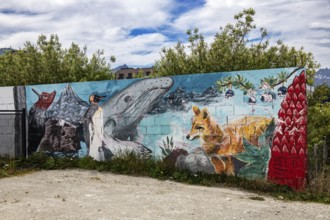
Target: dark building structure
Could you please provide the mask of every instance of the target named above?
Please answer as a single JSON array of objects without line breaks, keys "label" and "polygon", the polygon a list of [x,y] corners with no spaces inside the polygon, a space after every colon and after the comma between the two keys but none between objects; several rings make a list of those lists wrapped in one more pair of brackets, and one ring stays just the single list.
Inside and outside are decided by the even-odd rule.
[{"label": "dark building structure", "polygon": [[153,74],[154,72],[154,67],[138,68],[133,68],[129,67],[125,64],[123,65],[118,67],[112,70],[112,71],[115,75],[115,78],[118,79],[129,79],[133,78],[140,73],[143,74],[143,77],[147,77]]}]

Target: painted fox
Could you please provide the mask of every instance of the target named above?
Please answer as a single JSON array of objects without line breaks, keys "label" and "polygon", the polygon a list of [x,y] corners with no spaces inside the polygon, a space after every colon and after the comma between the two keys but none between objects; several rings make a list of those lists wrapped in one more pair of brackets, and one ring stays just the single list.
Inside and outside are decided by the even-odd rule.
[{"label": "painted fox", "polygon": [[270,118],[261,117],[259,116],[247,116],[241,119],[236,120],[227,125],[223,126],[223,130],[220,126],[210,115],[209,111],[205,107],[202,111],[196,106],[192,106],[194,114],[192,121],[192,127],[190,133],[185,137],[189,140],[201,139],[202,147],[206,154],[209,155],[217,173],[224,172],[228,174],[234,174],[234,168],[231,156],[232,155],[242,152],[244,150],[243,143],[243,137],[255,145],[258,145],[258,137],[264,132],[271,120]]}]

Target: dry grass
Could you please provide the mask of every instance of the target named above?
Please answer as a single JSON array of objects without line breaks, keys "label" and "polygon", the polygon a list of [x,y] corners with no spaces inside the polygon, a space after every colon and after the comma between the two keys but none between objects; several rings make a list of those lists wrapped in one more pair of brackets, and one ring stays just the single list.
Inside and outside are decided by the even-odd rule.
[{"label": "dry grass", "polygon": [[324,168],[323,169],[317,176],[317,177],[311,180],[308,187],[308,191],[315,193],[324,193],[330,195],[330,167],[328,166]]}]

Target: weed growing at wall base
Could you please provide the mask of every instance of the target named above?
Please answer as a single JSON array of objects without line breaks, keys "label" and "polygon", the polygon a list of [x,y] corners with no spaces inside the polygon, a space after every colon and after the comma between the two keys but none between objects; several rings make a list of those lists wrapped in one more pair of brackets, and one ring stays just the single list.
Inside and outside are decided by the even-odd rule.
[{"label": "weed growing at wall base", "polygon": [[326,183],[329,179],[329,172],[324,172],[323,185],[325,187],[321,187],[319,182],[316,188],[314,182],[303,192],[296,192],[285,186],[277,185],[261,180],[250,180],[233,176],[228,176],[225,174],[216,175],[218,174],[191,173],[190,171],[178,170],[168,165],[164,162],[150,158],[144,159],[132,153],[126,153],[120,157],[116,157],[108,161],[97,161],[89,157],[80,158],[74,157],[59,157],[49,156],[45,154],[37,153],[26,159],[12,160],[14,159],[0,159],[0,178],[23,174],[39,170],[64,169],[84,169],[138,176],[146,176],[162,180],[170,180],[190,184],[208,186],[233,187],[240,188],[261,194],[258,198],[262,195],[268,195],[279,199],[301,201],[319,202],[323,203],[330,204],[330,193],[328,187],[330,182]]},{"label": "weed growing at wall base", "polygon": [[33,167],[25,167],[25,168],[18,166],[17,165],[20,160],[17,160],[5,158],[0,158],[0,179],[5,177],[16,176],[24,174],[29,173],[35,170]]}]

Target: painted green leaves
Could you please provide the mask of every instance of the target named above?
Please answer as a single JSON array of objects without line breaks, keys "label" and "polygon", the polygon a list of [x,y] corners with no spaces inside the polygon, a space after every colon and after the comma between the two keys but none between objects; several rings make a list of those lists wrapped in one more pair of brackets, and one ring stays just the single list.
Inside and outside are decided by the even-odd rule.
[{"label": "painted green leaves", "polygon": [[271,142],[272,136],[275,128],[274,119],[268,126],[264,133],[262,133],[258,139],[258,146],[254,145],[245,138],[243,138],[243,144],[245,151],[235,155],[236,158],[246,163],[247,163],[244,167],[239,170],[238,176],[244,177],[248,179],[262,179],[266,178],[268,166],[268,164],[270,157],[270,152]]}]

